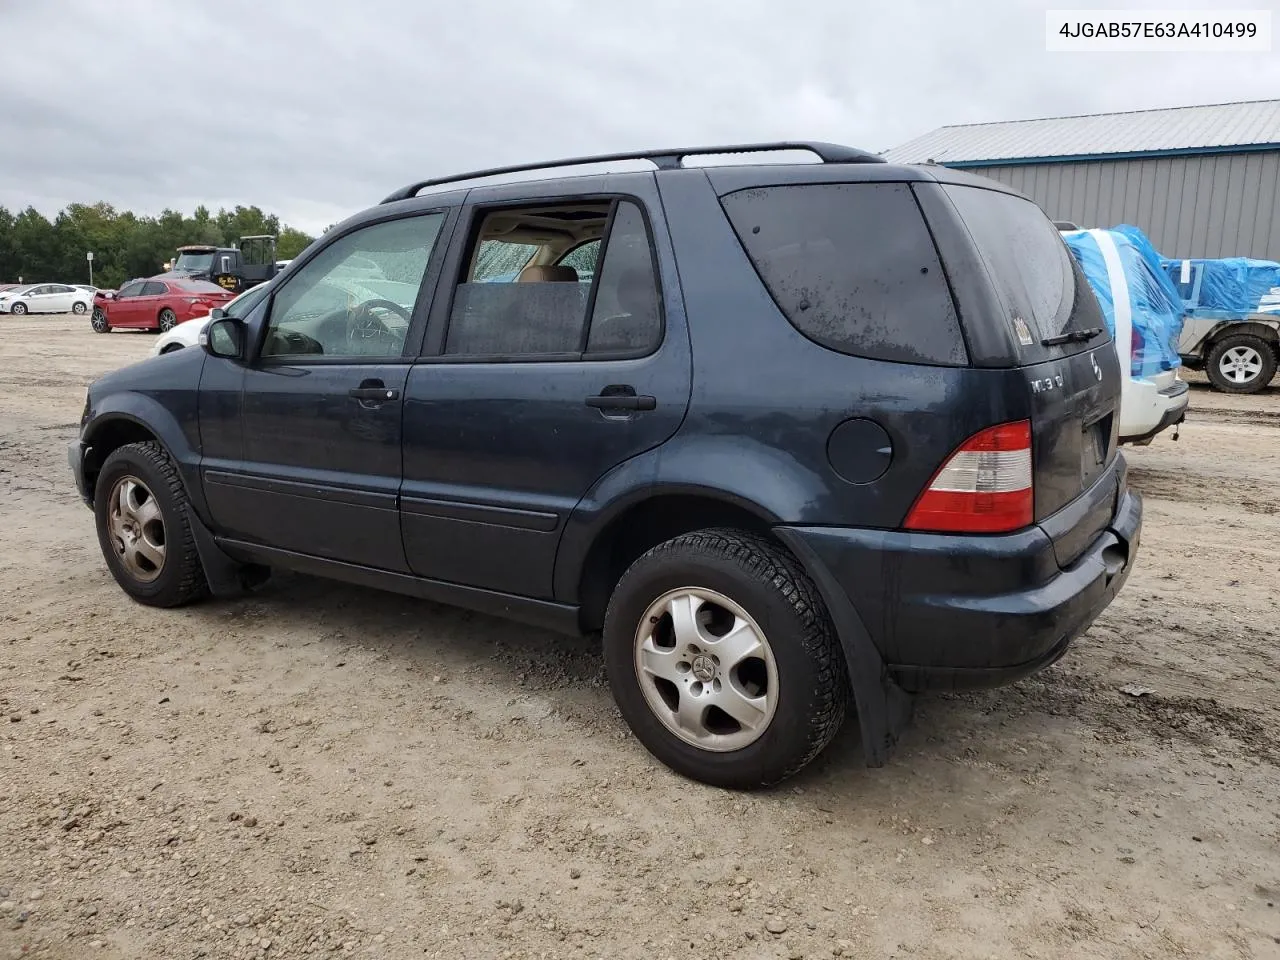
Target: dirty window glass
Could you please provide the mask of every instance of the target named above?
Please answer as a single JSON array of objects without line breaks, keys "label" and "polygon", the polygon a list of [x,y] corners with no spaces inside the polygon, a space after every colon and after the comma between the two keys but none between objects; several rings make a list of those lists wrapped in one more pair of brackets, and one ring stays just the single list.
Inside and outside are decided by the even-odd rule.
[{"label": "dirty window glass", "polygon": [[291,276],[274,296],[262,356],[397,357],[401,354],[422,280],[443,220],[442,214],[430,214],[373,224],[337,239]]},{"label": "dirty window glass", "polygon": [[988,272],[1011,318],[1022,316],[1042,338],[1053,337],[1076,327],[1072,321],[1075,295],[1072,259],[1058,231],[1039,207],[1031,201],[1002,192],[974,187],[949,185],[944,188],[958,211],[988,267]]},{"label": "dirty window glass", "polygon": [[956,312],[931,236],[908,185],[893,183],[792,185],[744,190],[723,197],[722,204],[743,247],[782,312],[801,333],[827,348],[853,355],[900,362],[961,366],[968,362]]},{"label": "dirty window glass", "polygon": [[514,282],[522,269],[526,266],[539,248],[535,245],[497,240],[483,240],[477,250],[475,267],[472,273],[472,282]]},{"label": "dirty window glass", "polygon": [[636,204],[624,200],[618,205],[605,249],[603,266],[600,273],[587,346],[587,354],[644,354],[656,348],[662,337],[662,321],[658,288],[647,229],[642,212]]}]

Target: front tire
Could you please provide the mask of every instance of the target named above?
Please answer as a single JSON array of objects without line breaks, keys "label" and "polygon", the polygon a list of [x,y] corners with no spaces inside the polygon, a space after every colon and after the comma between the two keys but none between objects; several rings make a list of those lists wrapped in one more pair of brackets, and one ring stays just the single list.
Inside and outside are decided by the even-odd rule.
[{"label": "front tire", "polygon": [[163,449],[153,442],[127,444],[109,454],[95,483],[95,514],[99,543],[108,566],[122,590],[143,604],[160,607],[176,607],[202,597],[209,592],[189,522],[187,498],[176,467]]},{"label": "front tire", "polygon": [[1274,345],[1259,337],[1247,334],[1235,334],[1223,337],[1213,344],[1206,365],[1206,373],[1214,387],[1223,392],[1239,394],[1252,394],[1265,389],[1274,377],[1277,365],[1277,358]]},{"label": "front tire", "polygon": [[22,316],[28,314],[28,309],[26,305],[18,301],[11,306],[11,313],[16,316]]},{"label": "front tire", "polygon": [[73,302],[72,311],[74,315],[83,316],[88,310],[87,304],[82,301]]},{"label": "front tire", "polygon": [[160,311],[158,320],[160,332],[164,333],[173,329],[177,324],[177,319],[175,313],[170,308],[165,308]]},{"label": "front tire", "polygon": [[93,330],[97,333],[109,333],[111,329],[106,314],[99,308],[95,308],[92,315],[91,324]]},{"label": "front tire", "polygon": [[651,549],[628,568],[610,599],[604,625],[604,654],[611,687],[622,716],[642,743],[657,759],[684,776],[715,786],[743,790],[776,783],[798,772],[825,748],[843,723],[848,692],[846,669],[839,643],[817,589],[792,557],[770,541],[740,531],[717,528],[683,535]]}]

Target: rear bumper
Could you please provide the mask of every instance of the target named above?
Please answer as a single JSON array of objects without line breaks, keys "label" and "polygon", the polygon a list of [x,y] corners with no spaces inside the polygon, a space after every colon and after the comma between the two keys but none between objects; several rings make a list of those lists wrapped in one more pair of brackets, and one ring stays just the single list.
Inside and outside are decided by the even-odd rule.
[{"label": "rear bumper", "polygon": [[1055,662],[1107,606],[1123,586],[1137,556],[1142,518],[1141,496],[1127,489],[1119,500],[1110,524],[1074,562],[1060,569],[1055,559],[1052,540],[1037,526],[1010,535],[962,536],[816,527],[788,528],[788,533],[801,538],[845,592],[879,650],[894,680],[906,690],[982,688],[1004,684],[1034,673]]},{"label": "rear bumper", "polygon": [[1189,402],[1189,385],[1171,372],[1167,376],[1162,375],[1161,379],[1129,379],[1123,383],[1120,410],[1119,439],[1122,443],[1140,442],[1149,439],[1173,424],[1182,422]]}]

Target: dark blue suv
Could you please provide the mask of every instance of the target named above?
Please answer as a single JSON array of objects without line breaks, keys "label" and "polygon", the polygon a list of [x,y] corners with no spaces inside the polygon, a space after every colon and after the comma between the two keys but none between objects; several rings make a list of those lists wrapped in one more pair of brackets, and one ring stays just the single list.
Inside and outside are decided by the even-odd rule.
[{"label": "dark blue suv", "polygon": [[[270,283],[209,323],[200,347],[167,354],[105,376],[91,387],[71,461],[82,496],[94,509],[104,558],[123,590],[142,603],[166,607],[249,588],[274,566],[393,590],[571,632],[599,632],[620,713],[651,753],[684,775],[729,788],[771,784],[799,770],[829,743],[852,704],[869,764],[882,764],[908,715],[912,692],[1007,683],[1051,665],[1117,594],[1135,560],[1142,512],[1117,449],[1118,360],[1093,296],[1053,225],[1033,203],[993,182],[934,166],[895,166],[848,146],[808,143],[656,151],[486,171],[413,185],[330,230]],[[806,148],[823,162],[687,165],[687,156]],[[657,169],[592,174],[574,165],[647,159]],[[512,178],[539,167],[571,168],[557,179]]]}]

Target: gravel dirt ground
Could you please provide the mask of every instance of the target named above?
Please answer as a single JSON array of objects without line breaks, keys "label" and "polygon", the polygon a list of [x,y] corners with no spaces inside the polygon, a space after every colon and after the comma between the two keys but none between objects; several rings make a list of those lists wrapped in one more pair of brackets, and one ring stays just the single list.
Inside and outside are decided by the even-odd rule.
[{"label": "gravel dirt ground", "polygon": [[[1280,958],[1280,573],[1280,388],[1256,397],[1223,396],[1196,385],[1183,435],[1126,453],[1148,508],[1139,562],[1122,595],[1061,663],[1039,676],[998,691],[919,699],[914,722],[888,767],[866,770],[853,723],[808,772],[773,791],[742,796],[683,781],[654,763],[616,716],[595,645],[396,596],[285,574],[251,598],[162,612],[131,603],[109,577],[64,458],[92,377],[146,355],[148,334],[93,335],[85,318],[1,318],[0,323],[0,922],[0,958],[475,957]],[[1129,683],[1151,690],[1139,698],[1120,692]]]}]

